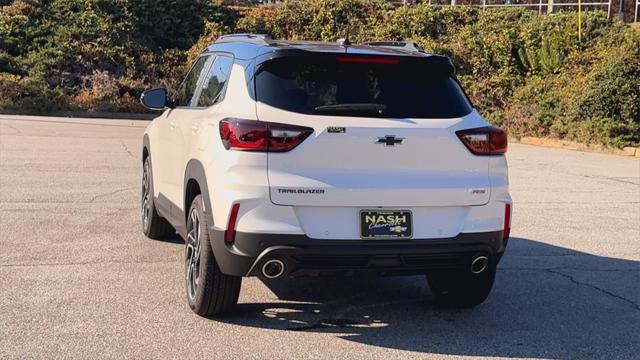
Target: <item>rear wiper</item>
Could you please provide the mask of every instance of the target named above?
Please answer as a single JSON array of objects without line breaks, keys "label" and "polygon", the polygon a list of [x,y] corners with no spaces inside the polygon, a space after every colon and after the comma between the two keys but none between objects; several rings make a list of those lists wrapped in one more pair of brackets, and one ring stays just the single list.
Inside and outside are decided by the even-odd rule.
[{"label": "rear wiper", "polygon": [[349,103],[345,104],[324,105],[315,107],[314,110],[317,112],[332,112],[336,113],[349,112],[361,112],[370,113],[372,112],[381,115],[387,110],[387,106],[383,104],[369,103]]}]

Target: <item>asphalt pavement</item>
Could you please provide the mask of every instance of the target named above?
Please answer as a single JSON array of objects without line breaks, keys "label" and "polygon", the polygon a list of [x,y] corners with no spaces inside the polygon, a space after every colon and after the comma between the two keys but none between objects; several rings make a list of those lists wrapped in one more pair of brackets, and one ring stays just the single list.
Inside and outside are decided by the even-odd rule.
[{"label": "asphalt pavement", "polygon": [[178,238],[157,242],[143,237],[138,213],[141,169],[141,140],[146,121],[0,116],[0,359],[53,358],[130,358],[299,359],[303,358],[362,359],[478,357],[580,359],[638,359],[640,355],[640,158],[635,158],[511,144],[508,155],[514,209],[512,237],[500,267],[493,292],[485,303],[471,310],[446,309],[434,305],[424,277],[295,279],[266,283],[256,278],[244,279],[237,313],[222,318],[206,319],[192,313],[186,303],[183,275],[183,242]]}]

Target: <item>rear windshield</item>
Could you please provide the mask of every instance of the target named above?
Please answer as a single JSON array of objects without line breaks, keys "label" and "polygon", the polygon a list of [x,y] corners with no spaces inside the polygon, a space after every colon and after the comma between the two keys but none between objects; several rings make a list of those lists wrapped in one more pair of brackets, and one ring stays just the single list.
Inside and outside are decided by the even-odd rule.
[{"label": "rear windshield", "polygon": [[452,76],[450,67],[421,61],[409,61],[401,60],[372,62],[365,58],[333,57],[289,57],[274,59],[263,64],[256,74],[256,97],[258,101],[277,108],[305,114],[354,116],[375,116],[393,118],[451,118],[464,116],[472,112],[472,107],[456,80]]}]

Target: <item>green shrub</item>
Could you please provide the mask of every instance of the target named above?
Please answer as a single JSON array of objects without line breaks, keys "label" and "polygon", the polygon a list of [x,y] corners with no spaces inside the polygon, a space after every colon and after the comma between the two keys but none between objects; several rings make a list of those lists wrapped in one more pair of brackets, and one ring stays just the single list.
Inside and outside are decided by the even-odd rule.
[{"label": "green shrub", "polygon": [[556,73],[560,71],[565,57],[564,46],[560,37],[556,36],[543,40],[542,44],[538,52],[538,63],[543,73],[548,74]]},{"label": "green shrub", "polygon": [[406,40],[410,39],[416,41],[422,38],[439,39],[458,31],[465,26],[473,23],[478,20],[478,8],[462,6],[454,7],[436,8],[428,6],[428,4],[422,4],[414,6],[401,7],[393,11],[388,12],[384,21],[376,25],[376,37],[380,39],[402,40]]},{"label": "green shrub", "polygon": [[565,57],[565,46],[560,36],[553,36],[543,40],[540,48],[534,50],[534,49],[523,47],[518,49],[518,59],[525,70],[529,73],[541,72],[544,74],[552,74],[557,73],[561,70]]},{"label": "green shrub", "polygon": [[[46,112],[52,110],[143,111],[135,100],[146,87],[161,85],[175,87],[185,67],[188,49],[197,42],[209,23],[231,26],[235,23],[235,11],[226,7],[218,6],[207,0],[117,1],[101,0],[19,0],[1,8],[0,17],[0,88],[18,88],[20,96],[1,99],[0,106],[4,109],[29,109],[36,112]],[[20,79],[12,78],[8,75],[18,75]]]},{"label": "green shrub", "polygon": [[278,38],[333,41],[346,36],[347,31],[352,42],[366,41],[372,38],[377,26],[382,22],[387,11],[392,9],[387,1],[379,0],[311,0],[307,1],[295,0],[285,2],[277,6],[254,7],[246,16],[238,21],[237,27],[239,32],[246,32],[265,33]]},{"label": "green shrub", "polygon": [[213,21],[232,25],[234,21],[234,16],[232,12],[221,6],[214,6],[211,0],[137,0],[127,2],[126,9],[130,15],[131,33],[135,35],[136,39],[153,49],[163,49],[172,48],[187,49],[193,45],[204,31],[206,21]]},{"label": "green shrub", "polygon": [[593,142],[618,147],[640,143],[640,35],[636,32],[628,31],[622,43],[609,53],[600,66],[596,66],[587,76],[587,86],[576,100],[575,105],[571,111],[565,125],[568,129],[567,136],[577,140]]}]

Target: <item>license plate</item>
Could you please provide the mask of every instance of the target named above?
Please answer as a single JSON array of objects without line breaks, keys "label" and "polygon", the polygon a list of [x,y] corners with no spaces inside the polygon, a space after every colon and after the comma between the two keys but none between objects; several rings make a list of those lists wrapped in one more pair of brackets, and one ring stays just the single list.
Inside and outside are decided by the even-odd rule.
[{"label": "license plate", "polygon": [[399,211],[395,210],[363,210],[360,212],[361,234],[361,239],[406,239],[412,237],[412,215],[410,211],[406,210]]}]

